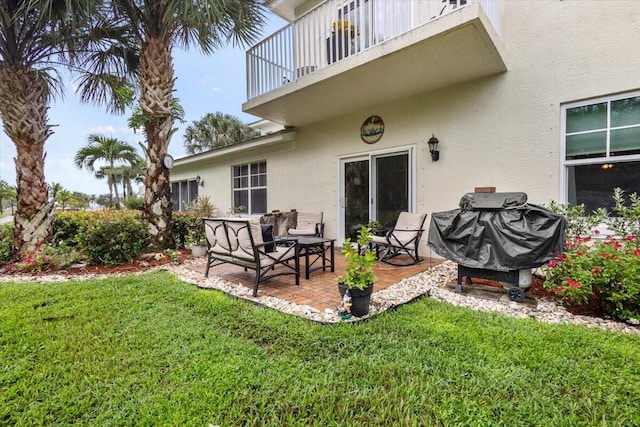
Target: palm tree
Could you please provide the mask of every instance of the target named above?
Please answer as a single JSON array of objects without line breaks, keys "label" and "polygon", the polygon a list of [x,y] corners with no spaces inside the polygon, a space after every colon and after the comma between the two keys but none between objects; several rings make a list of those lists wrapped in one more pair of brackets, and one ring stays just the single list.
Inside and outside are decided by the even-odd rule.
[{"label": "palm tree", "polygon": [[130,122],[133,127],[143,129],[146,137],[145,153],[147,162],[145,182],[145,197],[143,207],[143,217],[148,224],[151,244],[162,247],[174,247],[172,228],[171,188],[168,170],[163,167],[162,160],[167,153],[171,137],[175,131],[173,126],[176,119],[181,119],[181,109],[173,93],[175,80],[171,52],[174,46],[188,48],[196,44],[206,55],[227,43],[242,44],[255,40],[264,22],[263,0],[111,0],[112,12],[118,25],[128,25],[132,35],[140,49],[140,65],[138,79],[140,94],[138,107]]},{"label": "palm tree", "polygon": [[[94,175],[98,179],[103,179],[107,178],[107,182],[109,190],[108,195],[105,195],[107,202],[102,204],[102,205],[110,208],[113,207],[114,182],[112,176],[108,172],[108,168],[104,166],[97,170]],[[117,191],[117,187],[115,190]]]},{"label": "palm tree", "polygon": [[116,173],[121,179],[123,199],[130,197],[134,194],[133,183],[143,183],[145,174],[144,169],[145,165],[144,161],[141,157],[139,161],[129,166],[127,165],[120,166],[116,169]]},{"label": "palm tree", "polygon": [[44,172],[45,151],[44,144],[52,133],[47,114],[51,99],[64,91],[63,82],[55,67],[62,65],[81,68],[91,66],[95,72],[85,74],[79,84],[82,101],[106,102],[111,110],[122,110],[124,106],[122,88],[126,86],[126,79],[100,72],[109,69],[118,71],[117,75],[126,76],[126,69],[115,58],[124,58],[127,45],[117,43],[113,37],[120,36],[122,28],[115,27],[110,31],[95,31],[91,29],[104,26],[104,15],[99,13],[103,3],[90,0],[10,0],[0,2],[0,115],[5,131],[16,147],[17,206],[13,239],[13,252],[34,252],[38,243],[47,242],[51,238],[54,200],[49,198]]},{"label": "palm tree", "polygon": [[78,201],[74,199],[73,195],[70,191],[63,188],[57,193],[56,197],[56,201],[60,204],[62,211],[64,211],[67,205]]},{"label": "palm tree", "polygon": [[219,112],[214,113],[216,114],[209,113],[199,120],[195,121],[185,129],[185,148],[188,154],[194,154],[220,147],[231,145],[257,136],[259,132],[255,129],[243,123],[236,117],[232,115]]},{"label": "palm tree", "polygon": [[[119,162],[127,162],[131,165],[135,164],[141,160],[134,147],[127,143],[116,138],[108,137],[98,134],[92,134],[87,137],[88,144],[83,147],[76,153],[75,160],[76,166],[82,169],[83,167],[92,172],[96,173],[95,162],[106,162],[107,164],[101,172],[108,178],[110,190],[110,196],[109,203],[112,207],[111,187],[118,181],[115,164]],[[119,204],[117,189],[116,187],[116,203]]]},{"label": "palm tree", "polygon": [[16,195],[15,191],[15,187],[11,186],[4,180],[0,180],[0,215],[4,214],[3,213],[3,205],[5,200],[9,201],[10,200],[14,200]]}]

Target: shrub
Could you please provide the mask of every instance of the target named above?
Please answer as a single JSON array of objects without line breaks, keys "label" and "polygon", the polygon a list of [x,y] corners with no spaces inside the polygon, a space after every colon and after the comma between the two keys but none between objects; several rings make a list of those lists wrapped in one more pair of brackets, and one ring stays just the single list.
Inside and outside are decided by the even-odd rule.
[{"label": "shrub", "polygon": [[118,211],[109,211],[91,212],[88,216],[86,226],[78,237],[83,252],[87,255],[89,263],[110,266],[122,264],[130,262],[146,248],[147,230],[143,222],[139,211],[122,210]]},{"label": "shrub", "polygon": [[141,198],[131,196],[133,197],[127,197],[124,201],[124,205],[125,205],[127,209],[134,210],[142,210],[142,208],[144,200]]},{"label": "shrub", "polygon": [[0,265],[4,265],[12,261],[12,246],[13,224],[10,224],[4,224],[0,225]]},{"label": "shrub", "polygon": [[80,243],[78,239],[81,234],[83,229],[85,229],[88,219],[92,213],[84,211],[67,211],[65,212],[57,212],[53,222],[53,237],[52,242],[56,245],[62,243],[71,247],[77,247]]},{"label": "shrub", "polygon": [[173,213],[173,230],[177,246],[181,248],[186,248],[188,241],[188,236],[198,229],[202,227],[202,222],[201,217],[199,217],[195,211],[179,211]]},{"label": "shrub", "polygon": [[178,247],[184,248],[190,243],[201,242],[204,238],[204,230],[202,220],[203,217],[213,217],[216,213],[217,209],[208,196],[201,196],[188,206],[187,210],[175,212],[173,214],[174,229],[173,227],[174,234]]},{"label": "shrub", "polygon": [[[598,305],[604,314],[623,320],[631,318],[640,318],[640,240],[638,234],[640,221],[640,201],[634,193],[630,198],[632,207],[626,207],[622,191],[617,188],[614,194],[614,217],[603,209],[588,217],[578,208],[563,208],[569,225],[563,253],[544,267],[547,277],[544,286],[549,291],[578,304],[592,302]],[[592,227],[600,222],[615,233],[602,238],[597,230]]]},{"label": "shrub", "polygon": [[70,267],[70,266],[83,260],[85,258],[78,249],[70,247],[63,243],[57,246],[49,245],[37,245],[36,252],[22,255],[20,255],[20,261],[8,265],[8,270],[19,272],[38,272],[50,270],[64,270]]}]

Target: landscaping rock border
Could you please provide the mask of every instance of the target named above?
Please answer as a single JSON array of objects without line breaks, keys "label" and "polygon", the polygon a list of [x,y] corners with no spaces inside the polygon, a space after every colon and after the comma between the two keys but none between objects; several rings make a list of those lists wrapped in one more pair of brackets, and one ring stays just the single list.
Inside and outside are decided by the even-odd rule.
[{"label": "landscaping rock border", "polygon": [[188,260],[182,264],[168,264],[133,273],[99,274],[57,274],[33,276],[0,276],[0,282],[11,282],[52,283],[73,280],[88,280],[135,274],[141,274],[154,270],[165,270],[174,274],[181,280],[204,289],[216,289],[237,297],[290,314],[300,316],[313,321],[329,324],[358,322],[367,319],[420,297],[425,296],[454,305],[487,312],[495,312],[518,318],[531,318],[542,322],[556,324],[570,324],[598,328],[611,331],[640,334],[640,328],[621,322],[587,316],[573,315],[555,301],[538,298],[536,308],[503,299],[491,300],[451,291],[446,285],[457,278],[457,263],[446,261],[412,277],[406,278],[381,291],[374,292],[371,298],[370,314],[361,318],[341,319],[335,310],[327,309],[323,312],[307,305],[299,305],[279,298],[268,296],[253,297],[250,289],[241,284],[229,282],[217,277],[205,278],[202,273],[189,267],[193,264],[202,260]]}]

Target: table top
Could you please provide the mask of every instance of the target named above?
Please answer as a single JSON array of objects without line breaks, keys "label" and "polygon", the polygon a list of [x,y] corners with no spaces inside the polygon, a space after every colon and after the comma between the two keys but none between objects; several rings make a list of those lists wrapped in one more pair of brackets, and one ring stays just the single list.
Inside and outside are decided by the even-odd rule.
[{"label": "table top", "polygon": [[298,242],[299,246],[309,246],[318,245],[324,243],[330,243],[335,241],[336,239],[332,238],[318,237],[312,237],[300,236],[295,238],[290,237]]}]

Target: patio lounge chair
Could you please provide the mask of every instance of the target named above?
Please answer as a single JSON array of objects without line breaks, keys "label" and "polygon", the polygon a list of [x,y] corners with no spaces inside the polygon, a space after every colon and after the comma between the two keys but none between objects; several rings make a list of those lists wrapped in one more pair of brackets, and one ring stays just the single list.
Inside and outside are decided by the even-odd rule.
[{"label": "patio lounge chair", "polygon": [[297,215],[296,226],[287,230],[289,236],[310,236],[323,237],[324,229],[323,216],[323,212],[298,212]]},{"label": "patio lounge chair", "polygon": [[[419,243],[422,235],[426,214],[421,214],[405,212],[401,212],[398,218],[396,225],[383,236],[372,236],[371,246],[375,249],[377,258],[386,263],[391,265],[404,266],[416,264],[421,261],[418,251],[419,247]],[[411,261],[404,263],[398,263],[393,259],[402,254],[408,255]],[[382,258],[380,259],[380,251],[383,250]]]},{"label": "patio lounge chair", "polygon": [[[257,296],[259,282],[278,276],[291,274],[295,276],[295,284],[299,286],[299,254],[297,242],[290,240],[281,240],[274,242],[264,242],[260,223],[257,219],[237,218],[203,218],[208,247],[205,277],[208,277],[210,268],[224,263],[230,263],[255,271],[253,297]],[[277,266],[281,266],[278,270],[274,269]]]}]

